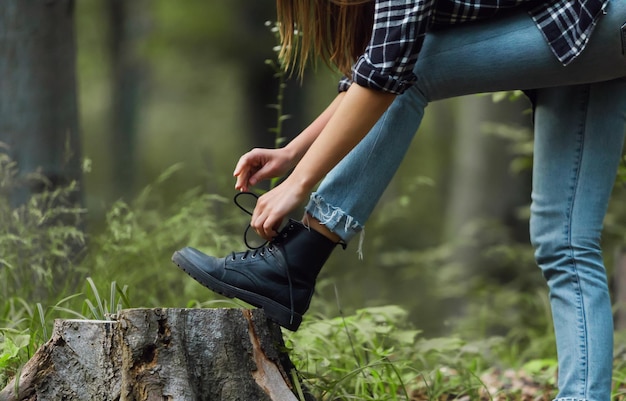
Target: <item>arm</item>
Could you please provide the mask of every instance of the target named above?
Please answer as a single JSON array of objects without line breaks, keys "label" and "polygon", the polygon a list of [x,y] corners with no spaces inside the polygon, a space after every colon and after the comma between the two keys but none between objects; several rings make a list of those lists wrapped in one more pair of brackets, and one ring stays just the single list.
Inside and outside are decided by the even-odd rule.
[{"label": "arm", "polygon": [[276,235],[276,230],[286,215],[305,200],[312,188],[365,136],[395,98],[395,95],[362,87],[358,85],[352,85],[323,129],[291,174],[283,183],[259,198],[251,220],[251,226],[264,238],[269,239]]},{"label": "arm", "polygon": [[287,145],[283,148],[277,149],[267,149],[257,148],[243,155],[239,160],[233,174],[236,178],[235,189],[242,191],[246,191],[252,186],[265,179],[282,176],[300,160],[322,131],[336,111],[345,96],[345,92],[341,92],[337,96],[325,110],[303,131]]},{"label": "arm", "polygon": [[369,131],[387,109],[394,99],[395,95],[366,88],[356,85],[352,85],[347,93],[346,97],[317,139],[309,149],[288,179],[292,184],[300,187],[303,191],[308,192],[351,150],[356,146]]},{"label": "arm", "polygon": [[288,144],[285,148],[289,150],[293,156],[293,161],[298,162],[302,158],[321,133],[338,109],[346,93],[341,91],[319,117],[299,135]]},{"label": "arm", "polygon": [[371,40],[363,55],[357,60],[353,68],[352,84],[332,117],[291,174],[283,183],[259,198],[251,220],[251,225],[262,237],[269,239],[273,237],[283,218],[302,202],[316,183],[329,171],[363,138],[392,102],[396,95],[402,93],[416,81],[413,70],[435,7],[435,0],[393,0],[391,1],[375,1],[374,22]]}]

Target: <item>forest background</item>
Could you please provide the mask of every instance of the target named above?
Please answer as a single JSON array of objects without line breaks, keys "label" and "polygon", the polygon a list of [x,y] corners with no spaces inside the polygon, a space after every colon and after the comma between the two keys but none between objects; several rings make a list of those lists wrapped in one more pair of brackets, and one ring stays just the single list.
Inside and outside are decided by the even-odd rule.
[{"label": "forest background", "polygon": [[[241,237],[248,220],[230,201],[235,192],[232,171],[239,156],[253,147],[283,145],[313,120],[334,97],[339,76],[322,64],[309,68],[302,82],[276,72],[276,34],[272,30],[275,8],[272,0],[186,0],[182,3],[165,0],[90,0],[75,2],[76,71],[79,131],[74,154],[81,157],[80,187],[59,190],[80,193],[80,206],[62,212],[73,216],[77,231],[44,229],[24,217],[39,207],[31,201],[18,217],[13,205],[5,204],[1,248],[5,333],[21,334],[38,319],[39,338],[27,335],[31,345],[44,340],[52,318],[79,312],[100,316],[120,306],[172,307],[222,305],[222,300],[174,268],[168,257],[181,246],[190,245],[219,256],[244,247]],[[360,309],[398,305],[403,323],[415,327],[423,338],[457,337],[467,341],[505,337],[513,359],[523,362],[536,358],[555,359],[547,291],[527,239],[532,159],[532,132],[529,102],[517,93],[500,93],[456,98],[431,104],[403,163],[366,226],[362,260],[357,256],[358,240],[343,251],[336,251],[322,273],[309,315],[311,320],[358,314]],[[625,237],[625,192],[620,174],[607,218],[603,243],[614,297],[618,328],[623,328],[619,268]],[[97,306],[98,294],[111,286],[110,306]],[[20,175],[5,166],[3,183]],[[68,247],[58,247],[59,238],[77,242]],[[71,256],[78,245],[80,257]]]}]

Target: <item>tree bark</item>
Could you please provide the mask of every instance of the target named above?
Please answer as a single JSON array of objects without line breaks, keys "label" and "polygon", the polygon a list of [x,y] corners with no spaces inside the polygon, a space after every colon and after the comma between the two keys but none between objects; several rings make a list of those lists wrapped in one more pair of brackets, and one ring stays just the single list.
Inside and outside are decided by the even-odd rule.
[{"label": "tree bark", "polygon": [[511,228],[522,242],[528,242],[528,230],[526,221],[520,222],[516,215],[517,209],[528,203],[530,188],[530,173],[513,175],[509,167],[513,157],[510,150],[510,142],[501,138],[486,134],[482,128],[484,123],[508,124],[517,127],[527,127],[531,129],[531,119],[523,112],[530,107],[525,99],[495,103],[490,96],[466,96],[459,99],[461,105],[459,119],[462,123],[457,128],[456,153],[452,176],[446,225],[446,238],[455,238],[466,223],[479,218],[498,219]]},{"label": "tree bark", "polygon": [[147,79],[147,67],[139,55],[138,49],[148,30],[150,17],[148,4],[144,1],[109,0],[106,2],[109,29],[108,38],[111,74],[111,89],[109,146],[111,153],[114,157],[112,165],[114,199],[122,198],[129,202],[133,197],[137,168],[137,129],[140,111],[141,93]]},{"label": "tree bark", "polygon": [[[511,241],[528,243],[528,220],[519,219],[518,210],[528,204],[531,184],[530,171],[520,174],[512,174],[510,167],[513,156],[510,150],[511,142],[503,138],[487,134],[484,129],[484,123],[505,124],[518,128],[524,127],[530,129],[530,118],[523,113],[529,106],[525,99],[495,103],[490,96],[465,96],[458,100],[461,104],[459,119],[462,123],[457,128],[457,137],[455,147],[455,157],[450,185],[449,202],[447,206],[444,239],[449,240],[462,238],[459,233],[472,228],[471,223],[483,222],[490,226],[489,221],[498,221],[510,236]],[[460,246],[455,249],[453,263],[461,264],[468,283],[478,277],[493,284],[506,282],[511,279],[511,270],[498,264],[485,264],[485,247],[494,243],[493,235],[482,229],[464,237],[466,242],[471,242],[470,246]],[[447,313],[454,317],[467,315],[467,293],[457,293],[447,303]],[[469,285],[463,289],[468,292],[475,290]]]},{"label": "tree bark", "polygon": [[[51,0],[47,1],[23,0],[10,0],[3,3],[0,9],[0,141],[8,145],[11,158],[17,162],[23,184],[13,190],[10,196],[15,206],[26,202],[32,193],[37,193],[46,188],[53,189],[73,181],[80,181],[82,174],[81,167],[82,163],[80,138],[78,128],[78,111],[76,89],[76,51],[74,21],[74,0]],[[77,192],[74,200],[77,205],[82,201],[82,194]],[[42,177],[32,179],[34,173]]]},{"label": "tree bark", "polygon": [[266,319],[262,310],[233,309],[128,309],[121,312],[108,321],[56,320],[52,338],[38,350],[22,370],[19,378],[15,378],[0,394],[0,401],[61,400],[136,401],[151,400],[222,400],[297,401],[291,381],[293,366],[285,352],[280,327]]}]

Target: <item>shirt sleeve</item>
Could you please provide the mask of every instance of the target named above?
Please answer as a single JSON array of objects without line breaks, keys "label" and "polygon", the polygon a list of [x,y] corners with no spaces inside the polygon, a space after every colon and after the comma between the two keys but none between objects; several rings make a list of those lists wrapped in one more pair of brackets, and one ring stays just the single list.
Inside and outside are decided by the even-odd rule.
[{"label": "shirt sleeve", "polygon": [[352,82],[356,83],[361,86],[395,94],[401,94],[417,80],[413,70],[435,7],[435,0],[376,0],[372,37],[363,55],[359,57],[352,69],[352,80],[345,78],[340,81],[339,90],[346,90]]},{"label": "shirt sleeve", "polygon": [[352,79],[346,76],[343,76],[340,80],[338,86],[338,92],[344,92],[348,90],[352,83]]}]

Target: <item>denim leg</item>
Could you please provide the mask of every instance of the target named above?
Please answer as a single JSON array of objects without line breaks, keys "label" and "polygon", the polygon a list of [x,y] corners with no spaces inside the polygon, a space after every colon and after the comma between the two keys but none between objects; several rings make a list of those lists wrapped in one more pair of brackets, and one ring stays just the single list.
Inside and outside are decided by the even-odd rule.
[{"label": "denim leg", "polygon": [[363,224],[368,218],[383,192],[397,170],[422,119],[427,102],[423,95],[416,89],[402,95],[402,101],[394,101],[387,111],[363,140],[333,169],[327,175],[320,185],[317,192],[311,195],[311,199],[307,207],[307,212],[340,236],[343,240],[348,241],[363,228]]},{"label": "denim leg", "polygon": [[398,98],[363,141],[325,178],[307,206],[307,211],[348,242],[362,227],[400,163],[421,121],[424,110],[429,101],[463,95],[500,90],[550,88],[537,90],[536,136],[531,233],[538,262],[549,285],[559,357],[559,401],[608,401],[610,397],[612,350],[612,320],[606,275],[599,245],[600,232],[621,151],[626,117],[626,80],[626,60],[621,43],[620,28],[626,21],[626,1],[612,1],[597,26],[589,44],[583,54],[567,67],[561,66],[552,54],[532,20],[522,11],[498,19],[462,25],[428,34],[415,70],[418,84]]},{"label": "denim leg", "polygon": [[531,216],[531,240],[536,250],[536,259],[548,283],[558,352],[560,393],[557,400],[580,401],[609,401],[612,375],[613,325],[610,299],[600,246],[602,225],[620,159],[626,125],[626,78],[609,82],[538,90],[535,117],[535,143]]},{"label": "denim leg", "polygon": [[625,75],[626,59],[622,51],[620,27],[626,20],[626,1],[612,1],[598,24],[589,44],[581,56],[564,68],[549,50],[544,38],[526,12],[518,11],[501,18],[456,26],[428,34],[415,70],[419,83],[397,98],[381,119],[359,145],[326,176],[306,207],[306,211],[346,241],[351,240],[362,228],[398,167],[421,121],[425,108],[429,101],[482,92],[561,86],[611,80]]}]

